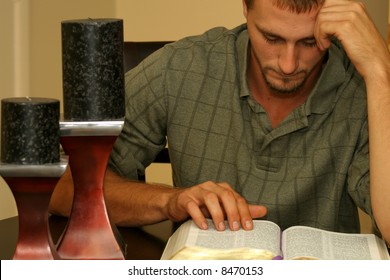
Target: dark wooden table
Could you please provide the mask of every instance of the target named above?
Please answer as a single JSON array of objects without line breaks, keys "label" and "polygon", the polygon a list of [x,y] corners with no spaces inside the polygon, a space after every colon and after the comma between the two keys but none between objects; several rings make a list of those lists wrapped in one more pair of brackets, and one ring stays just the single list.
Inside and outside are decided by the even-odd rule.
[{"label": "dark wooden table", "polygon": [[[118,227],[118,230],[125,244],[127,244],[127,249],[125,258],[129,260],[147,260],[160,259],[165,246],[165,242],[139,228],[123,227]],[[12,259],[17,242],[18,232],[18,217],[12,217],[4,220],[0,220],[0,259],[5,260]],[[49,221],[50,229],[54,243],[56,243],[64,230],[67,222],[66,218],[55,216],[50,216]]]}]

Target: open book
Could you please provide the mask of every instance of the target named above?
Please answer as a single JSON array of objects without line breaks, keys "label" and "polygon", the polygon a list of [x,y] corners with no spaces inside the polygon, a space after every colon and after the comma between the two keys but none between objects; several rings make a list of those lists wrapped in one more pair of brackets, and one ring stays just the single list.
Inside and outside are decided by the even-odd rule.
[{"label": "open book", "polygon": [[180,260],[191,259],[239,259],[243,260],[248,259],[316,259],[339,260],[386,260],[390,259],[385,242],[373,234],[351,234],[332,232],[304,226],[293,226],[282,232],[278,225],[272,222],[263,220],[254,220],[254,230],[248,231],[241,230],[235,231],[219,231],[215,230],[212,221],[208,220],[209,230],[200,230],[191,219],[180,226],[170,238],[162,255],[161,260],[174,259]]}]

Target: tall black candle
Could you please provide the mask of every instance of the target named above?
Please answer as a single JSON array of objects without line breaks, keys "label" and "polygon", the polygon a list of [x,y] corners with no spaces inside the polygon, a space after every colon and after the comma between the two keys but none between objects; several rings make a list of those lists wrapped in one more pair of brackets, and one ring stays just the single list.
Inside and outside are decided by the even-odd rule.
[{"label": "tall black candle", "polygon": [[46,98],[27,98],[9,98],[1,100],[1,161],[5,163],[14,164],[29,164],[33,165],[59,162],[60,158],[59,126],[60,106],[59,100]]},{"label": "tall black candle", "polygon": [[64,115],[65,120],[80,121],[97,121],[118,119],[124,117],[124,77],[123,54],[123,21],[119,19],[86,19],[84,20],[70,20],[62,22],[62,47],[63,81]]}]

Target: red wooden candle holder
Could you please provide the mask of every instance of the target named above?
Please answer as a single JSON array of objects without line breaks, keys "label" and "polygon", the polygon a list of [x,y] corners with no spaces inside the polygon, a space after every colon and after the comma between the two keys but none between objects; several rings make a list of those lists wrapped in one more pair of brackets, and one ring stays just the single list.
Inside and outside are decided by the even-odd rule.
[{"label": "red wooden candle holder", "polygon": [[80,123],[70,129],[66,127],[66,123],[61,126],[61,134],[60,141],[65,152],[69,157],[69,164],[73,178],[74,188],[74,192],[73,205],[67,226],[58,244],[57,248],[59,255],[62,259],[125,259],[124,254],[125,246],[114,224],[111,223],[105,202],[104,195],[103,182],[109,156],[113,145],[120,131],[121,126],[118,131],[117,122],[112,128],[110,124],[104,129],[105,122],[102,122],[103,130],[100,132],[101,126],[94,128],[93,123]]},{"label": "red wooden candle holder", "polygon": [[59,259],[58,255],[49,230],[48,217],[48,207],[52,193],[56,185],[66,168],[68,162],[64,161],[58,164],[38,165],[25,165],[1,164],[0,169],[1,174],[11,190],[16,202],[18,212],[19,230],[18,240],[13,258],[18,260]]}]

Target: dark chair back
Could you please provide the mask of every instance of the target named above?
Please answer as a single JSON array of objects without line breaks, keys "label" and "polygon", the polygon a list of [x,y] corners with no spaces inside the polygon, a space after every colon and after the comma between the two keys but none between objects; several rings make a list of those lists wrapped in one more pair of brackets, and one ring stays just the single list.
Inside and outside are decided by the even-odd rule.
[{"label": "dark chair back", "polygon": [[166,44],[171,42],[167,41],[154,41],[152,42],[124,42],[124,66],[125,72],[126,72],[131,69],[138,65],[140,62],[152,53],[164,46]]}]

